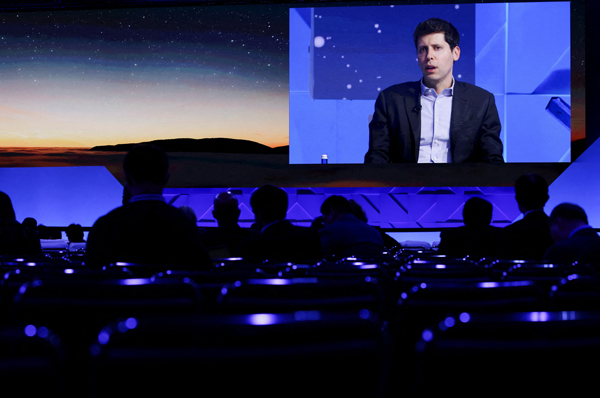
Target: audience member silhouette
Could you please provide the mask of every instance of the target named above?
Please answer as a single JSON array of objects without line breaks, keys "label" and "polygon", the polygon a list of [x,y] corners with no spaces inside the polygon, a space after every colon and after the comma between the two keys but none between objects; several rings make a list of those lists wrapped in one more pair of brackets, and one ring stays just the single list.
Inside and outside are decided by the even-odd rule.
[{"label": "audience member silhouette", "polygon": [[259,236],[242,241],[239,254],[246,259],[254,261],[264,260],[285,261],[309,261],[318,260],[322,257],[320,241],[318,233],[315,229],[293,225],[290,221],[285,219],[288,206],[288,197],[285,191],[272,185],[265,185],[256,190],[251,197],[251,205],[255,218],[256,228],[260,230]]},{"label": "audience member silhouette", "polygon": [[22,224],[25,228],[33,230],[37,228],[37,220],[34,218],[30,217],[26,217],[23,221]]},{"label": "audience member silhouette", "polygon": [[600,263],[600,237],[588,223],[588,219],[586,213],[580,206],[569,203],[561,203],[554,208],[550,216],[550,228],[555,244],[548,249],[545,254],[544,260],[549,262],[562,263]]},{"label": "audience member silhouette", "polygon": [[17,221],[11,199],[6,193],[0,191],[0,255],[29,255],[42,254],[38,238],[37,245],[29,239],[23,226]]},{"label": "audience member silhouette", "polygon": [[40,234],[37,227],[37,220],[31,217],[28,217],[23,220],[22,225],[24,228],[28,239],[35,253],[42,253],[40,238]]},{"label": "audience member silhouette", "polygon": [[168,170],[169,164],[167,154],[159,147],[148,144],[139,144],[132,148],[125,157],[123,167],[129,191],[132,196],[128,203],[115,209],[95,222],[88,236],[86,254],[88,264],[99,266],[114,262],[128,262],[189,267],[207,269],[211,267],[211,262],[202,244],[198,227],[182,211],[166,203],[162,195],[163,189],[170,176]]},{"label": "audience member silhouette", "polygon": [[549,198],[548,191],[548,184],[544,178],[536,174],[527,174],[518,178],[515,183],[515,198],[524,218],[504,228],[500,256],[509,259],[542,260],[547,249],[554,243],[550,234],[549,218],[544,211],[544,207]]},{"label": "audience member silhouette", "polygon": [[217,228],[211,228],[206,230],[202,236],[211,256],[221,258],[234,256],[238,254],[240,244],[242,240],[259,234],[258,230],[239,227],[238,223],[241,212],[239,208],[239,203],[235,195],[227,190],[216,195],[213,202],[213,209],[212,214],[217,223]]},{"label": "audience member silhouette", "polygon": [[193,208],[183,205],[185,206],[180,206],[179,208],[189,219],[193,221],[196,226],[197,224],[198,218]]},{"label": "audience member silhouette", "polygon": [[[401,244],[382,230],[380,226],[373,226],[379,232],[382,237],[385,249],[390,249],[394,248],[399,249],[401,248]],[[368,218],[363,208],[353,199],[348,200],[348,201],[352,210],[352,214],[357,218],[363,222],[368,223]]]},{"label": "audience member silhouette", "polygon": [[62,239],[62,234],[60,230],[61,229],[52,228],[48,227],[43,224],[39,224],[37,228],[38,231],[40,236],[40,239],[45,240],[55,240]]},{"label": "audience member silhouette", "polygon": [[476,258],[491,257],[496,257],[499,252],[503,229],[491,226],[493,207],[489,201],[479,197],[473,197],[465,202],[463,209],[463,216],[464,226],[456,228],[448,229],[442,231],[440,236],[441,240],[438,253],[459,257],[464,257],[468,255]]},{"label": "audience member silhouette", "polygon": [[68,239],[70,243],[78,243],[85,242],[84,237],[84,232],[83,227],[79,224],[71,224],[67,227],[66,232],[66,234]]},{"label": "audience member silhouette", "polygon": [[332,195],[325,200],[321,207],[321,211],[325,225],[320,231],[321,244],[323,252],[324,258],[343,258],[348,256],[367,257],[374,257],[381,256],[384,250],[383,238],[378,230],[359,219],[353,213],[353,209],[348,200],[342,196]]}]

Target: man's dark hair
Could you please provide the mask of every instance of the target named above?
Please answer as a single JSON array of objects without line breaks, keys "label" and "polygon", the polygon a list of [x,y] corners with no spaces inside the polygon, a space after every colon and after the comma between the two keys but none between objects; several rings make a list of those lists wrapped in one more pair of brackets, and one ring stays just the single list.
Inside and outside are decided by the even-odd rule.
[{"label": "man's dark hair", "polygon": [[348,202],[352,210],[352,214],[357,218],[362,221],[366,223],[368,223],[368,218],[363,208],[354,199],[350,199]]},{"label": "man's dark hair", "polygon": [[264,185],[258,189],[252,194],[250,202],[253,211],[260,210],[263,220],[270,222],[286,218],[288,203],[288,197],[286,192],[282,189],[272,185]]},{"label": "man's dark hair", "polygon": [[583,223],[588,224],[588,219],[586,214],[584,210],[579,206],[575,204],[569,203],[561,203],[554,208],[550,216],[550,223],[554,223],[557,218],[561,218],[567,220],[576,221],[574,220],[585,222]]},{"label": "man's dark hair", "polygon": [[12,202],[9,196],[5,192],[0,192],[0,220],[4,219],[5,220],[15,220],[16,218]]},{"label": "man's dark hair", "polygon": [[67,227],[66,232],[69,241],[72,242],[84,242],[84,231],[82,226],[78,224],[71,224]]},{"label": "man's dark hair", "polygon": [[320,209],[322,214],[326,215],[333,210],[343,214],[349,213],[353,213],[353,210],[348,200],[344,197],[336,195],[332,195],[326,199],[322,204]]},{"label": "man's dark hair", "polygon": [[523,207],[530,210],[537,209],[542,209],[545,205],[549,198],[548,191],[548,185],[545,179],[541,176],[537,174],[527,174],[518,178],[515,183],[514,190],[515,188],[516,201]]},{"label": "man's dark hair", "polygon": [[32,229],[36,229],[37,227],[37,223],[36,219],[31,217],[28,217],[23,220],[22,225],[26,228]]},{"label": "man's dark hair", "polygon": [[233,221],[237,222],[240,214],[239,203],[235,195],[228,191],[217,194],[213,202],[214,209],[213,214],[217,220]]},{"label": "man's dark hair", "polygon": [[159,185],[163,185],[167,174],[169,165],[168,156],[162,148],[151,144],[138,144],[129,151],[124,159],[123,168],[128,178],[137,183],[154,183]]},{"label": "man's dark hair", "polygon": [[480,227],[487,226],[491,223],[493,208],[492,204],[488,201],[479,197],[471,197],[465,204],[463,208],[463,220],[465,225],[469,227]]},{"label": "man's dark hair", "polygon": [[450,49],[452,50],[459,45],[460,40],[460,36],[456,28],[450,23],[444,20],[437,18],[431,18],[418,24],[413,35],[415,46],[418,51],[418,39],[423,36],[434,33],[444,33],[446,42],[450,45]]}]

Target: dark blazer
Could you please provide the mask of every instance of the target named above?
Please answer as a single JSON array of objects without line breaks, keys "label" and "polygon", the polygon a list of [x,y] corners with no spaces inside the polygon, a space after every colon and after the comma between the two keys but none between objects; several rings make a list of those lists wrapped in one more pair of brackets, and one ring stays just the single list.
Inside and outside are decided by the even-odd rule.
[{"label": "dark blazer", "polygon": [[384,249],[384,243],[381,233],[375,228],[357,218],[351,214],[342,214],[338,220],[331,224],[324,227],[319,231],[324,257],[329,257],[336,256],[341,258],[352,255],[362,257],[370,257],[381,256]]},{"label": "dark blazer", "polygon": [[441,239],[438,253],[459,257],[464,257],[468,255],[479,257],[497,257],[499,253],[502,234],[502,229],[488,225],[481,227],[468,227],[466,226],[444,230],[440,234]]},{"label": "dark blazer", "polygon": [[508,259],[537,260],[542,260],[547,249],[554,244],[553,240],[550,233],[549,218],[542,210],[534,210],[527,214],[523,219],[513,223],[503,228],[503,237],[501,245],[501,257]]},{"label": "dark blazer", "polygon": [[36,239],[32,239],[27,236],[27,232],[25,227],[15,220],[0,219],[0,255],[42,255],[42,250],[40,245],[39,234]]},{"label": "dark blazer", "polygon": [[548,249],[544,257],[544,261],[559,263],[572,263],[576,261],[583,263],[596,263],[600,262],[600,237],[591,227],[581,229],[577,231],[570,237],[566,240],[555,244]]},{"label": "dark blazer", "polygon": [[[383,90],[377,98],[373,118],[369,126],[369,150],[365,156],[365,163],[416,163],[418,160],[421,131],[421,90],[420,81],[395,85]],[[485,90],[473,85],[455,80],[450,128],[450,150],[453,163],[475,162],[504,163],[502,155],[503,145],[500,136],[501,126],[493,95]]]},{"label": "dark blazer", "polygon": [[256,261],[270,260],[275,261],[314,261],[322,259],[321,245],[318,231],[312,228],[302,227],[296,226],[287,220],[280,220],[268,226],[256,237],[249,238],[241,242],[239,253],[245,260]]},{"label": "dark blazer", "polygon": [[118,261],[158,265],[166,265],[181,266],[185,268],[206,269],[211,269],[211,261],[201,241],[200,232],[194,223],[179,209],[157,200],[148,200],[130,203],[115,209],[95,222],[89,234],[86,249],[86,255],[87,261],[90,265],[99,266]]}]

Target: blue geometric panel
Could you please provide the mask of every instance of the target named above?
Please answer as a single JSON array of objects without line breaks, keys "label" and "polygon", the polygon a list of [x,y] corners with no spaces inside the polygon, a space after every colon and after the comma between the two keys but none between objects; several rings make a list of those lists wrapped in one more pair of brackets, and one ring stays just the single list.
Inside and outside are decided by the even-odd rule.
[{"label": "blue geometric panel", "polygon": [[508,5],[508,19],[509,23],[507,49],[507,92],[512,93],[531,94],[551,73],[570,50],[570,2],[556,2],[554,3],[520,3]]},{"label": "blue geometric panel", "polygon": [[[507,125],[507,134],[505,143],[507,150],[507,156],[506,161],[511,162],[570,162],[570,156],[571,132],[551,114],[545,110],[553,95],[507,95],[506,101]],[[572,97],[565,95],[559,97],[565,102],[570,105]]]},{"label": "blue geometric panel", "polygon": [[495,94],[500,94],[505,92],[505,83],[506,75],[505,71],[506,57],[506,31],[507,27],[506,22],[507,17],[506,12],[507,5],[503,3],[497,4],[487,4],[483,7],[478,5],[476,9],[476,18],[477,32],[476,37],[475,80],[475,84]]},{"label": "blue geometric panel", "polygon": [[[365,211],[370,224],[387,228],[442,228],[462,226],[462,209],[466,201],[473,196],[484,198],[493,204],[493,225],[505,226],[519,216],[520,212],[514,199],[514,189],[510,187],[436,187],[417,188],[411,187],[386,188],[284,188],[288,195],[289,204],[287,218],[297,225],[309,226],[313,219],[321,215],[320,206],[326,198],[332,195],[340,195],[356,201]],[[215,227],[217,223],[212,216],[214,196],[225,189],[206,189],[165,189],[165,196],[169,201],[176,197],[175,206],[188,205],[194,209],[199,219],[198,226]],[[254,220],[249,203],[253,188],[231,188],[238,199],[242,213],[239,224],[248,228]]]}]

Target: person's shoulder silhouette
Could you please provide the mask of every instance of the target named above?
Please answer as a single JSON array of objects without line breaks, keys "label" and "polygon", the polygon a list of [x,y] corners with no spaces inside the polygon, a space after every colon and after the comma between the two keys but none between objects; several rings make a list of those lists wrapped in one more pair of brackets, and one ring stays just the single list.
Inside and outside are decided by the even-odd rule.
[{"label": "person's shoulder silhouette", "polygon": [[89,234],[86,253],[89,264],[98,265],[119,261],[152,264],[165,264],[208,269],[210,265],[210,260],[201,242],[200,233],[195,223],[180,210],[166,203],[162,195],[162,191],[170,176],[168,170],[169,164],[167,154],[159,147],[147,144],[141,144],[135,146],[125,157],[123,167],[127,181],[127,190],[132,196],[125,205],[114,210],[97,220]]}]

